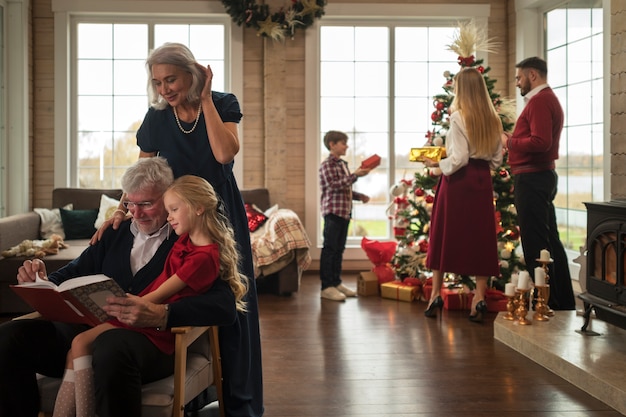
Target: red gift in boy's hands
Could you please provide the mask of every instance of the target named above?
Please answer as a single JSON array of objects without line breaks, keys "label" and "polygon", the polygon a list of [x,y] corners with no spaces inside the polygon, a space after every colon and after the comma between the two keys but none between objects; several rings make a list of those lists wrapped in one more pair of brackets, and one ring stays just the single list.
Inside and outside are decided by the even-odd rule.
[{"label": "red gift in boy's hands", "polygon": [[381,161],[381,157],[376,154],[375,154],[362,161],[361,165],[360,167],[364,169],[371,169],[375,168],[380,165]]}]

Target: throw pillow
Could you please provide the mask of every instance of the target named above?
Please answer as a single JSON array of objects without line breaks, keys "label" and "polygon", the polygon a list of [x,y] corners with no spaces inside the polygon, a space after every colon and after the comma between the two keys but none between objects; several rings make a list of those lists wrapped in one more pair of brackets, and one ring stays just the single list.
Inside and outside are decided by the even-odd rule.
[{"label": "throw pillow", "polygon": [[[41,239],[49,239],[54,234],[60,235],[65,240],[65,236],[59,208],[50,209],[42,208],[34,208],[34,211],[41,217],[40,232]],[[62,208],[66,210],[72,210],[74,205],[70,203]]]},{"label": "throw pillow", "polygon": [[119,201],[104,194],[102,194],[98,214],[94,226],[98,230],[102,224],[113,215],[114,211],[119,208]]},{"label": "throw pillow", "polygon": [[264,224],[267,218],[263,213],[257,210],[250,204],[246,203],[245,206],[247,217],[249,229],[251,232],[255,232],[258,228]]},{"label": "throw pillow", "polygon": [[98,214],[98,209],[80,210],[66,210],[61,207],[60,212],[66,240],[81,239],[90,239],[96,231],[94,224]]}]

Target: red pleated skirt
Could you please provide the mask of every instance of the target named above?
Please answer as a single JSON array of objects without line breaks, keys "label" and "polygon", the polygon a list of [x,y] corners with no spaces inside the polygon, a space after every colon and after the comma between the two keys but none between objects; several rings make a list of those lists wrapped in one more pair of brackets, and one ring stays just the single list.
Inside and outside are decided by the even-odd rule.
[{"label": "red pleated skirt", "polygon": [[468,164],[449,176],[442,175],[438,183],[432,211],[426,267],[444,272],[475,276],[499,276],[499,269],[493,187],[488,161],[477,159],[470,159]]}]

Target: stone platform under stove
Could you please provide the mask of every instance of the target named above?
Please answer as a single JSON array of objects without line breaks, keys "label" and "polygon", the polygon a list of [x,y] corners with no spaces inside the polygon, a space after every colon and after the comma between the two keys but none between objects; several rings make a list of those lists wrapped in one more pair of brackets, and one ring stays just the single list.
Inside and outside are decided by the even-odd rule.
[{"label": "stone platform under stove", "polygon": [[[494,338],[537,363],[620,412],[626,416],[626,330],[597,319],[593,317],[587,331],[600,334],[595,336],[579,334],[584,321],[580,311],[556,311],[555,316],[546,322],[533,321],[531,325],[524,325],[503,319],[506,312],[500,312],[494,323]],[[527,316],[528,320],[532,318],[532,311]]]}]

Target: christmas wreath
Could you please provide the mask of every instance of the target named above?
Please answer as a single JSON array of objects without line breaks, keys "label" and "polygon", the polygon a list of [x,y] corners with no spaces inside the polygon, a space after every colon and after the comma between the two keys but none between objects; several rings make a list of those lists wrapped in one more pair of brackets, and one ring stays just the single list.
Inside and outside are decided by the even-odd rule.
[{"label": "christmas wreath", "polygon": [[300,28],[304,29],[312,25],[316,18],[320,18],[324,13],[324,8],[326,4],[326,0],[290,0],[292,5],[287,8],[282,7],[276,12],[272,12],[267,4],[260,4],[255,0],[222,0],[227,12],[235,23],[240,26],[243,25],[257,29],[257,36],[262,36],[269,37],[275,40],[282,40],[287,36],[293,39],[296,29]]}]

